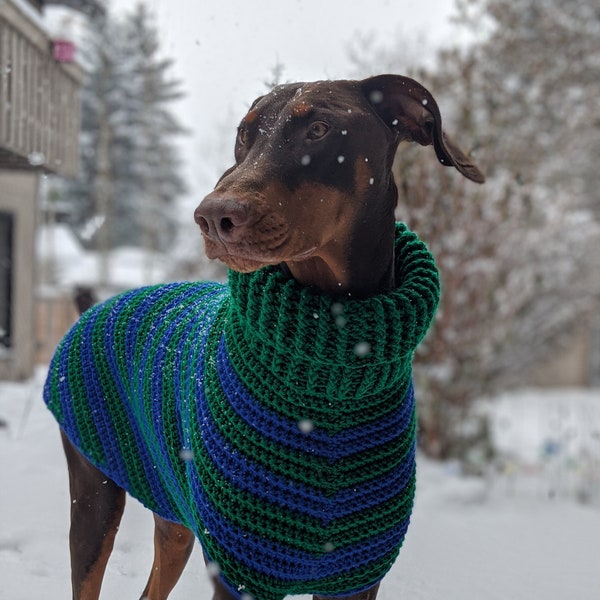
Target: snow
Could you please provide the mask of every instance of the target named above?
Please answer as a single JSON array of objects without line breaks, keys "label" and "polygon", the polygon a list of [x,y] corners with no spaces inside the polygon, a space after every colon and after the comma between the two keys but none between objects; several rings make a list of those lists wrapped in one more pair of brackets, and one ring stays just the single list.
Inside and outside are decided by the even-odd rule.
[{"label": "snow", "polygon": [[12,0],[12,3],[17,7],[19,11],[31,21],[38,27],[43,30],[45,30],[45,22],[39,12],[32,7],[30,3],[25,0]]},{"label": "snow", "polygon": [[[598,559],[600,524],[600,506],[575,502],[573,498],[543,494],[527,485],[527,474],[511,480],[496,476],[485,479],[463,479],[451,465],[434,464],[420,457],[417,499],[410,530],[401,555],[382,585],[379,599],[443,600],[590,600],[597,597],[600,586]],[[0,475],[0,563],[1,599],[69,598],[67,476],[57,428],[40,398],[45,371],[41,368],[31,381],[19,384],[0,382]],[[577,428],[583,440],[595,430],[600,412],[598,391],[553,393],[528,390],[499,400],[495,429],[500,447],[507,444],[516,460],[522,450],[523,465],[534,459],[548,434],[545,423],[554,421],[552,414],[567,415],[562,422],[567,429]],[[105,598],[135,598],[143,589],[152,559],[152,517],[131,499],[108,568],[103,591]],[[181,580],[172,595],[173,600],[210,597],[210,588],[200,552],[197,547]],[[541,404],[550,398],[548,412]],[[596,475],[600,471],[598,458],[595,463]],[[585,446],[581,442],[568,452]]]},{"label": "snow", "polygon": [[[518,449],[519,461],[532,466],[539,464],[540,459],[547,459],[561,455],[565,462],[581,462],[586,455],[594,456],[600,462],[600,390],[557,389],[545,391],[542,397],[537,390],[522,390],[517,399],[510,395],[499,396],[491,407],[491,412],[496,439],[495,446],[506,455],[514,454],[514,448]],[[519,414],[517,420],[512,416]]]},{"label": "snow", "polygon": [[63,262],[67,262],[80,259],[84,252],[71,228],[65,224],[60,223],[51,225],[40,225],[37,230],[37,240],[38,254],[43,256],[44,252],[55,260]]},{"label": "snow", "polygon": [[[101,279],[102,257],[100,253],[84,250],[69,226],[61,223],[46,225],[39,225],[37,232],[36,246],[38,258],[47,274],[44,283],[64,288],[72,288],[79,285],[98,286]],[[140,247],[120,247],[106,253],[110,287],[114,290],[122,290],[161,282],[168,278],[169,260],[164,254],[151,252]]]}]

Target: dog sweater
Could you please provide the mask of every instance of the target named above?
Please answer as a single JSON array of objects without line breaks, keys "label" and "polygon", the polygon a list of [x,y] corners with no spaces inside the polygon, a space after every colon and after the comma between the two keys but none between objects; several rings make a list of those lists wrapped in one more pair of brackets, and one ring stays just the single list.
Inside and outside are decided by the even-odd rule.
[{"label": "dog sweater", "polygon": [[87,311],[61,342],[52,361],[44,391],[45,401],[72,443],[101,471],[160,516],[191,528],[228,588],[244,599],[279,600],[290,594],[348,595],[379,583],[397,557],[409,523],[415,488],[415,405],[411,376],[412,354],[431,324],[439,297],[438,270],[425,245],[402,224],[396,224],[395,290],[363,299],[337,299],[298,284],[277,267],[266,267],[249,274],[229,273],[229,285],[214,283],[176,283],[129,291]]}]

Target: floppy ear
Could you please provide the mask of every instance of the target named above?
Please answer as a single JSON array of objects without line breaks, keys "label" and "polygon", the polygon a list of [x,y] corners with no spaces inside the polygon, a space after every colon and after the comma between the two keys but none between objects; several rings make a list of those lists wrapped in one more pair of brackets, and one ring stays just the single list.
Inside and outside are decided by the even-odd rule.
[{"label": "floppy ear", "polygon": [[481,183],[485,182],[485,177],[479,169],[442,130],[442,120],[436,101],[427,89],[411,78],[394,75],[380,75],[363,80],[359,83],[365,96],[388,127],[398,133],[400,140],[414,141],[422,145],[433,145],[439,161],[446,166],[453,166],[463,175],[474,182]]}]

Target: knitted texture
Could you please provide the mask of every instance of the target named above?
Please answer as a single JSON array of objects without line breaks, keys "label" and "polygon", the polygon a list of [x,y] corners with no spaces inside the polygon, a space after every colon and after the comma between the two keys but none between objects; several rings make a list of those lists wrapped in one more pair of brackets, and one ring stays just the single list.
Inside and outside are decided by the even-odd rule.
[{"label": "knitted texture", "polygon": [[194,531],[209,558],[218,565],[224,582],[237,594],[245,593],[258,600],[280,600],[288,594],[346,595],[375,585],[396,559],[408,526],[415,489],[415,404],[411,379],[411,356],[432,322],[439,296],[438,271],[424,244],[402,224],[396,224],[396,290],[360,300],[338,300],[301,286],[274,266],[250,274],[230,273],[228,286],[214,283],[183,283],[155,286],[125,293],[87,311],[60,344],[51,365],[44,392],[45,401],[70,439],[93,464],[159,516],[182,523]]}]

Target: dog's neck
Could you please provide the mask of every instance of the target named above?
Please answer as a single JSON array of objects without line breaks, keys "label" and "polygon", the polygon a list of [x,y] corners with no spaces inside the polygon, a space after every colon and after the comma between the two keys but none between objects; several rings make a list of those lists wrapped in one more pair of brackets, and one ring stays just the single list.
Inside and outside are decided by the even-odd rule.
[{"label": "dog's neck", "polygon": [[355,229],[349,240],[335,240],[325,246],[314,256],[304,260],[286,263],[285,266],[294,279],[303,285],[310,286],[330,295],[338,297],[343,296],[361,298],[388,291],[395,286],[394,267],[394,219],[391,215],[384,224],[378,224],[367,229],[367,225]]}]

